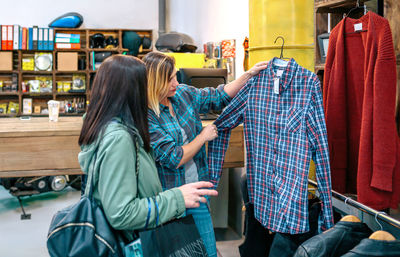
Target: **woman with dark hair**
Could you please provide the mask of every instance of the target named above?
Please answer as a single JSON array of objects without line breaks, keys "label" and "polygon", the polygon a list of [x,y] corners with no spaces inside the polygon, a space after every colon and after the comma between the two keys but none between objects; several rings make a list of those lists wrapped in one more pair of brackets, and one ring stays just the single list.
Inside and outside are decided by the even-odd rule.
[{"label": "woman with dark hair", "polygon": [[[207,158],[204,144],[216,138],[218,133],[215,125],[211,124],[203,129],[199,113],[207,113],[211,110],[218,111],[225,107],[250,78],[266,67],[266,62],[261,62],[257,64],[247,72],[234,81],[226,85],[221,85],[216,89],[211,87],[200,89],[191,86],[178,84],[176,77],[175,61],[172,57],[156,52],[151,52],[144,57],[148,75],[149,120],[151,144],[154,150],[157,167],[163,189],[167,189],[193,182],[204,180],[209,181]],[[210,212],[207,203],[201,203],[199,207],[187,209],[187,214],[192,214],[210,257],[217,257],[216,244]]]},{"label": "woman with dark hair", "polygon": [[[218,195],[215,190],[204,189],[212,187],[212,183],[206,182],[201,182],[189,184],[162,192],[162,188],[158,176],[150,145],[147,116],[147,83],[146,68],[142,61],[132,56],[115,55],[105,60],[99,69],[94,80],[91,92],[90,104],[84,120],[79,140],[81,151],[78,158],[83,171],[87,174],[90,166],[93,171],[93,197],[102,207],[109,222],[115,229],[123,231],[128,240],[133,240],[133,230],[154,227],[156,223],[155,198],[159,209],[159,222],[163,223],[183,215],[186,208],[198,207],[200,202],[206,202],[205,195]],[[135,165],[138,158],[138,166]],[[136,172],[136,167],[140,168]]]}]

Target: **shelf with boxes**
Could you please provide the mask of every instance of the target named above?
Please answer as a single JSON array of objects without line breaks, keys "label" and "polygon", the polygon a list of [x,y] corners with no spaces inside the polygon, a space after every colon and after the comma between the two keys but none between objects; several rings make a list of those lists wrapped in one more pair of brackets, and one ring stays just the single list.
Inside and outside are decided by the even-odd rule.
[{"label": "shelf with boxes", "polygon": [[[152,30],[116,29],[90,29],[40,28],[35,26],[31,28],[23,28],[16,25],[10,28],[14,29],[16,26],[22,35],[12,37],[12,49],[7,48],[0,50],[0,117],[8,117],[26,115],[39,116],[48,114],[47,101],[52,100],[60,101],[60,115],[81,115],[85,112],[90,94],[90,86],[93,81],[96,71],[102,61],[110,55],[128,53],[132,51],[140,58],[151,51],[151,44],[142,44],[142,41],[151,42],[152,38]],[[126,40],[126,35],[130,35],[135,34],[132,41]],[[43,35],[47,35],[47,43],[39,41],[44,41]],[[9,42],[6,35],[5,45]],[[15,44],[13,40],[21,41]],[[0,40],[3,44],[4,36]],[[33,36],[37,33],[37,38]],[[36,42],[31,42],[36,38]],[[3,25],[2,27],[11,27]]]}]

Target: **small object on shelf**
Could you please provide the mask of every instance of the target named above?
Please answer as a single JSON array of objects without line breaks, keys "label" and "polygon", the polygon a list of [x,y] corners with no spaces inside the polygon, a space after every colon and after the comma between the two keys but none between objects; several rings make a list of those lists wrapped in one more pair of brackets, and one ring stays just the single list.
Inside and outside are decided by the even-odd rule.
[{"label": "small object on shelf", "polygon": [[22,70],[27,71],[34,71],[35,67],[35,65],[34,58],[32,57],[28,57],[26,58],[22,58]]},{"label": "small object on shelf", "polygon": [[8,109],[7,114],[17,114],[19,111],[19,104],[14,102],[10,101],[8,105]]},{"label": "small object on shelf", "polygon": [[4,91],[3,90],[3,81],[0,81],[0,92]]},{"label": "small object on shelf", "polygon": [[74,74],[72,78],[73,83],[72,84],[72,90],[84,90],[86,89],[85,76],[86,75],[80,74]]},{"label": "small object on shelf", "polygon": [[58,17],[51,22],[50,22],[48,26],[50,27],[69,28],[76,28],[80,27],[84,20],[82,15],[76,12],[69,12],[67,13],[62,15]]},{"label": "small object on shelf", "polygon": [[40,81],[38,80],[30,80],[26,83],[29,85],[29,92],[35,93],[39,93],[40,91]]},{"label": "small object on shelf", "polygon": [[101,33],[97,33],[92,36],[91,36],[89,40],[90,40],[90,48],[105,48],[106,46],[106,41],[105,36]]},{"label": "small object on shelf", "polygon": [[123,48],[126,48],[130,50],[126,53],[129,55],[137,56],[139,52],[140,45],[142,44],[142,40],[138,34],[136,32],[132,31],[124,31],[122,37],[122,44]]},{"label": "small object on shelf", "polygon": [[172,32],[170,33],[166,33],[162,35],[158,38],[156,42],[156,46],[157,50],[165,52],[171,51],[174,52],[189,52],[193,53],[196,51],[197,47],[194,42],[192,38],[188,35],[183,33]]},{"label": "small object on shelf", "polygon": [[12,79],[10,89],[11,92],[18,92],[18,75],[16,74],[12,74]]},{"label": "small object on shelf", "polygon": [[51,53],[37,52],[35,54],[34,60],[35,58],[35,71],[51,71],[52,69],[52,55]]},{"label": "small object on shelf", "polygon": [[21,115],[20,120],[31,120],[31,117],[29,116],[22,116]]},{"label": "small object on shelf", "polygon": [[41,112],[41,106],[39,105],[35,105],[34,108],[34,113],[36,114],[40,114]]},{"label": "small object on shelf", "polygon": [[69,92],[69,91],[71,88],[71,82],[64,82],[63,85],[63,92]]},{"label": "small object on shelf", "polygon": [[327,54],[329,41],[329,37],[330,33],[324,33],[320,35],[318,35],[318,41],[320,52],[321,59],[321,63],[325,63],[326,58]]},{"label": "small object on shelf", "polygon": [[43,93],[51,93],[52,91],[52,78],[49,76],[37,76],[36,79],[40,81],[40,92]]},{"label": "small object on shelf", "polygon": [[7,103],[1,103],[0,106],[0,114],[6,114],[7,113],[7,109],[8,105]]},{"label": "small object on shelf", "polygon": [[23,101],[23,106],[22,111],[23,109],[23,114],[32,114],[32,98],[24,98]]},{"label": "small object on shelf", "polygon": [[150,38],[145,36],[142,38],[142,45],[143,49],[149,49],[151,48],[151,44],[152,42]]}]

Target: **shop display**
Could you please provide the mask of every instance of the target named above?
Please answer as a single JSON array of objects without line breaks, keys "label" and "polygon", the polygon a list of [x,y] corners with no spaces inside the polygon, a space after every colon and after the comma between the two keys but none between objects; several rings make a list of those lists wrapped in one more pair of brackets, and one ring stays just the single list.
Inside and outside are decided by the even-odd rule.
[{"label": "shop display", "polygon": [[[73,98],[84,97],[86,102],[90,94],[89,84],[95,77],[95,67],[99,67],[102,62],[95,62],[94,56],[100,56],[118,54],[122,54],[128,50],[122,47],[122,36],[126,31],[135,32],[141,40],[146,37],[146,49],[139,48],[137,55],[141,59],[146,53],[151,52],[151,46],[148,45],[152,38],[152,30],[118,29],[103,29],[99,28],[89,29],[43,28],[37,26],[25,27],[19,25],[11,26],[1,24],[1,28],[7,32],[9,26],[12,29],[17,28],[11,36],[12,40],[6,40],[3,35],[0,40],[2,44],[10,41],[11,49],[0,47],[0,58],[0,83],[1,103],[5,102],[14,101],[21,106],[19,111],[10,115],[6,113],[0,113],[0,117],[19,116],[23,115],[23,98],[33,98],[33,108],[36,104],[41,107],[40,113],[34,111],[32,116],[41,116],[48,113],[48,109],[45,103],[49,100],[65,100],[65,95],[71,95],[68,99],[72,108]],[[103,34],[105,47],[112,47],[108,50],[91,48],[90,39],[96,34]],[[17,48],[13,48],[13,43],[21,42]],[[81,108],[75,108],[78,112],[71,113],[82,114]],[[52,88],[54,83],[56,87]]]},{"label": "shop display", "polygon": [[372,12],[369,12],[358,20],[345,18],[331,31],[326,61],[323,87],[324,97],[324,105],[330,150],[330,159],[332,170],[332,181],[333,189],[343,193],[356,193],[359,202],[378,210],[391,207],[397,209],[400,198],[400,150],[395,121],[396,89],[396,63],[390,27],[386,19]]},{"label": "shop display", "polygon": [[221,170],[230,135],[230,130],[243,122],[247,153],[247,173],[250,202],[254,204],[255,217],[265,227],[274,232],[293,234],[306,233],[309,229],[307,202],[308,175],[311,157],[314,161],[316,166],[316,174],[322,207],[322,212],[320,218],[323,227],[327,229],[333,226],[333,222],[328,145],[322,103],[322,94],[319,81],[315,74],[298,65],[295,60],[285,61],[274,57],[268,64],[267,68],[251,79],[225,109],[214,124],[218,127],[218,137],[209,143],[208,150],[210,177],[210,181],[217,185],[221,174]]}]

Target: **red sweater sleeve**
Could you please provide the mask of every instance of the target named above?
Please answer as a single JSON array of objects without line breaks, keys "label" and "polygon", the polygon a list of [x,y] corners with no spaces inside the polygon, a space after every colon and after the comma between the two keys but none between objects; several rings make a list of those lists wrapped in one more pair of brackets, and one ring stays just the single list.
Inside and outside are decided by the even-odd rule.
[{"label": "red sweater sleeve", "polygon": [[382,28],[378,36],[378,53],[374,72],[373,105],[373,172],[371,182],[371,186],[378,189],[386,191],[392,191],[393,179],[393,173],[396,161],[397,153],[397,137],[395,121],[396,82],[396,64],[391,31],[388,22],[379,24]]}]

